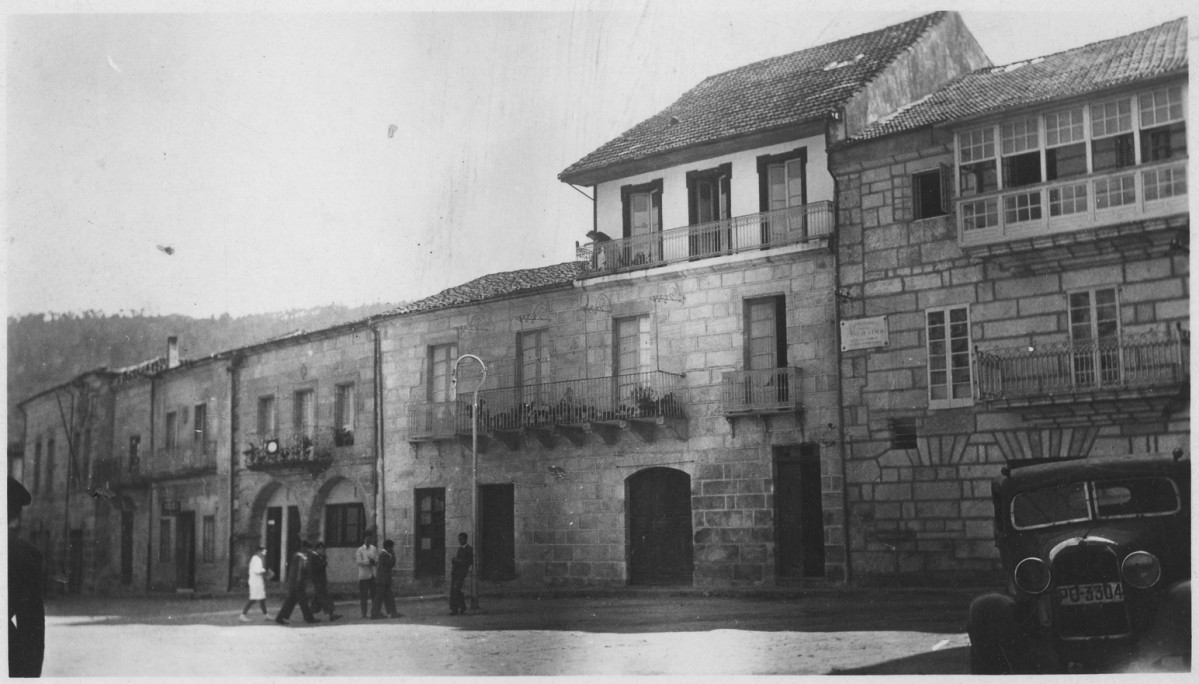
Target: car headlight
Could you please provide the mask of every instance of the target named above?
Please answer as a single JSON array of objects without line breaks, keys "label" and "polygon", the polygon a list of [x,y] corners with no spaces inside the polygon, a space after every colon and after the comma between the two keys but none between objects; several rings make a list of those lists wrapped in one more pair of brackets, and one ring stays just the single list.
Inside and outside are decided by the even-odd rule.
[{"label": "car headlight", "polygon": [[1121,573],[1125,581],[1136,588],[1145,589],[1153,586],[1161,579],[1161,568],[1159,560],[1152,554],[1144,551],[1137,551],[1128,555],[1121,564]]},{"label": "car headlight", "polygon": [[1017,564],[1014,573],[1015,584],[1022,590],[1031,594],[1039,594],[1043,592],[1050,586],[1051,574],[1049,566],[1039,558],[1030,557],[1024,559]]}]

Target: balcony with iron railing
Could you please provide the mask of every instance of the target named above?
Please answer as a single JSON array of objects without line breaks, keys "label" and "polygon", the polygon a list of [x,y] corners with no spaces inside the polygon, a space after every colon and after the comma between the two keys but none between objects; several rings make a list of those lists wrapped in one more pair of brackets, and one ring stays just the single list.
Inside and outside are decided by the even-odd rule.
[{"label": "balcony with iron railing", "polygon": [[[1175,239],[1174,230],[1189,224],[1186,170],[1187,159],[1180,159],[1143,165],[959,198],[956,202],[959,241],[965,251],[975,256],[1004,258],[1017,253],[1023,259],[1044,262],[1050,267],[1065,259],[1091,257],[1096,250],[1070,246],[1079,243],[1094,243],[1097,237],[1107,240],[1117,240],[1133,231],[1140,239],[1132,241],[1142,249],[1167,249]],[[1155,243],[1146,239],[1146,232],[1164,233]]]},{"label": "balcony with iron railing", "polygon": [[1027,410],[1034,416],[1055,419],[1061,414],[1084,417],[1093,413],[1097,416],[1114,414],[1160,416],[1184,396],[1189,383],[1189,340],[1185,335],[1173,338],[1154,335],[1128,336],[1104,341],[1074,342],[1028,347],[975,350],[975,360],[979,399],[989,404]]},{"label": "balcony with iron railing", "polygon": [[[655,440],[657,426],[666,426],[682,439],[686,439],[686,415],[687,389],[682,375],[661,371],[650,371],[640,373],[482,390],[479,394],[478,432],[486,437],[499,439],[512,448],[519,448],[522,434],[531,433],[547,446],[554,445],[554,435],[562,435],[575,444],[582,444],[587,434],[598,434],[607,442],[612,443],[621,429],[627,428],[645,441]],[[460,394],[456,401],[417,403],[409,406],[409,440],[415,442],[444,440],[471,435],[471,394]]]},{"label": "balcony with iron railing", "polygon": [[153,481],[188,478],[216,472],[216,456],[217,446],[214,439],[201,439],[182,441],[174,445],[154,450],[153,462],[149,464],[142,463],[139,468]]},{"label": "balcony with iron railing", "polygon": [[649,269],[661,266],[792,245],[827,246],[835,221],[832,203],[827,200],[813,203],[670,229],[650,234],[590,243],[581,255],[589,266],[583,278]]},{"label": "balcony with iron railing", "polygon": [[92,481],[97,486],[115,487],[124,486],[134,487],[143,485],[148,482],[147,474],[141,471],[140,457],[134,457],[101,459],[96,461],[93,465]]},{"label": "balcony with iron railing", "polygon": [[795,366],[771,369],[726,371],[722,374],[720,389],[720,412],[728,419],[735,435],[734,418],[741,416],[758,416],[763,418],[768,415],[799,412],[802,408],[800,397],[800,369]]},{"label": "balcony with iron railing", "polygon": [[310,471],[315,475],[332,465],[337,449],[355,445],[353,432],[344,428],[335,428],[315,426],[308,428],[268,434],[249,433],[244,437],[243,464],[247,470],[264,472],[299,469]]}]

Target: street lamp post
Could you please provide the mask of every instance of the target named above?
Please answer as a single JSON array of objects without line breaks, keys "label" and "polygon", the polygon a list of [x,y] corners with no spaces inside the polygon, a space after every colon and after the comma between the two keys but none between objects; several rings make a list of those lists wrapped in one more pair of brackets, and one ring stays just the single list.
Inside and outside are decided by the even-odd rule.
[{"label": "street lamp post", "polygon": [[[472,535],[477,549],[479,544],[478,527],[478,460],[477,437],[478,407],[478,392],[486,380],[487,370],[486,365],[480,357],[472,354],[463,354],[455,360],[451,380],[456,392],[458,377],[458,367],[461,361],[468,358],[472,359],[478,363],[481,369],[481,376],[474,390],[471,404],[472,442],[472,481],[471,496],[472,520]],[[471,610],[478,610],[479,606],[477,586],[477,576],[478,558],[471,564]]]}]

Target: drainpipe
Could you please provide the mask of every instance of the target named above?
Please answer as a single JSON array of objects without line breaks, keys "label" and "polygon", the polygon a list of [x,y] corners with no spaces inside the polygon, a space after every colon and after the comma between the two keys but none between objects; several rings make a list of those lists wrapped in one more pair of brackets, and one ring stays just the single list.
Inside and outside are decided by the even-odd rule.
[{"label": "drainpipe", "polygon": [[373,334],[374,374],[374,429],[376,464],[374,471],[373,492],[380,544],[385,537],[385,484],[384,439],[383,430],[384,422],[382,356],[381,347],[381,334],[376,324],[371,324],[370,328]]},{"label": "drainpipe", "polygon": [[238,385],[240,377],[240,369],[244,359],[240,354],[232,358],[228,370],[230,377],[230,418],[229,422],[230,436],[230,445],[228,505],[227,511],[228,521],[227,554],[228,561],[227,578],[227,591],[232,591],[234,587],[234,574],[235,570],[234,555],[234,518],[235,484],[234,480],[239,430],[238,411],[239,404]]},{"label": "drainpipe", "polygon": [[[851,569],[850,546],[848,528],[850,523],[846,461],[849,455],[845,437],[845,419],[843,363],[840,339],[840,306],[841,276],[839,231],[836,230],[839,214],[839,182],[834,175],[834,195],[833,204],[834,230],[831,238],[833,242],[834,290],[833,294],[834,316],[833,322],[837,367],[836,373],[838,416],[838,444],[841,452],[840,465],[842,484],[842,504],[843,512],[842,535],[845,568],[844,584],[849,585],[851,578]],[[830,137],[826,134],[826,141]]]},{"label": "drainpipe", "polygon": [[153,530],[155,487],[151,465],[154,459],[156,415],[156,380],[157,374],[151,374],[150,379],[150,424],[148,457],[144,465],[139,464],[148,479],[147,506],[147,545],[146,568],[146,589],[147,593],[151,591],[152,584]]}]

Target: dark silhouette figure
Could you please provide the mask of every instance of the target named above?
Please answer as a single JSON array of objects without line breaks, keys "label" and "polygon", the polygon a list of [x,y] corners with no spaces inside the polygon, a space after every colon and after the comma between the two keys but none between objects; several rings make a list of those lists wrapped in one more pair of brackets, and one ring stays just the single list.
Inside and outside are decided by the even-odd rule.
[{"label": "dark silhouette figure", "polygon": [[23,485],[9,476],[8,481],[8,559],[9,677],[41,677],[45,644],[45,619],[43,589],[43,562],[41,553],[32,543],[18,537],[22,508],[31,502],[31,496]]},{"label": "dark silhouette figure", "polygon": [[320,622],[313,615],[307,596],[307,587],[311,580],[311,564],[309,558],[312,547],[310,541],[304,540],[299,551],[294,554],[287,568],[288,594],[276,618],[276,622],[280,624],[287,624],[294,609],[298,603],[305,622],[310,623]]},{"label": "dark silhouette figure", "polygon": [[309,557],[311,579],[314,593],[314,597],[311,607],[312,613],[318,613],[323,610],[327,613],[330,622],[340,619],[341,615],[336,613],[334,605],[328,590],[327,572],[328,562],[325,552],[325,544],[321,540],[314,544],[312,552]]},{"label": "dark silhouette figure", "polygon": [[371,619],[380,619],[384,617],[383,610],[387,612],[387,617],[401,617],[396,609],[395,600],[392,588],[392,572],[396,563],[394,552],[394,542],[390,540],[385,540],[377,560],[377,574],[375,580],[375,594],[371,614]]},{"label": "dark silhouette figure", "polygon": [[467,608],[463,588],[464,584],[474,560],[473,555],[473,549],[467,542],[469,536],[465,533],[460,533],[458,537],[459,547],[451,562],[450,615],[465,614]]}]

